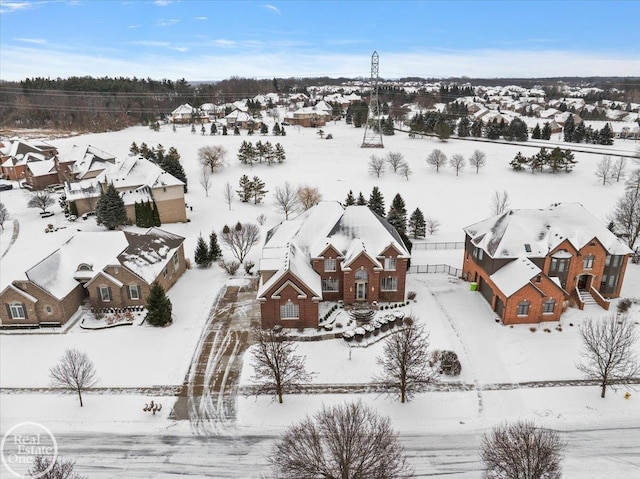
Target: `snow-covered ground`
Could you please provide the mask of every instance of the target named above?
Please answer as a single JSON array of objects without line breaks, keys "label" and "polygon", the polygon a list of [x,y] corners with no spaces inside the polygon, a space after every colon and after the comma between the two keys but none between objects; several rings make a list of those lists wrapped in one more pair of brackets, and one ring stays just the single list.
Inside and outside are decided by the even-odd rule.
[{"label": "snow-covered ground", "polygon": [[[266,217],[263,233],[283,219],[272,204],[271,193],[286,181],[319,187],[324,199],[343,201],[349,190],[369,196],[373,186],[379,186],[388,207],[394,195],[400,192],[410,213],[417,207],[443,224],[428,241],[463,241],[462,227],[490,216],[490,199],[495,190],[507,190],[512,208],[543,208],[554,202],[578,201],[604,222],[624,184],[600,185],[594,173],[601,154],[575,153],[578,164],[571,174],[514,173],[508,164],[518,150],[528,156],[538,151],[537,147],[479,143],[458,140],[412,139],[403,134],[384,138],[385,150],[360,149],[363,130],[333,122],[322,129],[335,139],[321,140],[314,129],[288,127],[286,137],[193,135],[187,126],[174,132],[165,124],[158,133],[140,126],[117,132],[50,140],[63,154],[75,144],[90,144],[120,157],[126,155],[132,142],[177,147],[189,179],[189,223],[162,225],[167,230],[186,237],[185,252],[192,259],[198,235],[220,230],[226,222],[253,221],[263,213]],[[556,429],[620,427],[640,423],[639,396],[634,390],[629,400],[623,398],[624,388],[601,401],[596,387],[525,389],[502,391],[481,390],[483,385],[538,380],[579,379],[576,367],[578,340],[576,326],[587,316],[604,315],[602,309],[570,310],[562,317],[562,333],[551,322],[550,333],[529,331],[529,326],[504,327],[496,323],[486,303],[464,283],[450,276],[420,274],[409,277],[408,290],[417,292],[417,301],[408,307],[426,327],[433,348],[455,350],[460,357],[463,369],[459,380],[479,386],[479,391],[424,393],[405,406],[379,395],[358,396],[392,419],[395,427],[404,434],[482,430],[504,419],[526,416]],[[169,292],[177,322],[165,329],[136,326],[89,332],[74,326],[64,334],[0,334],[0,387],[47,387],[48,371],[66,348],[74,346],[90,354],[103,387],[178,385],[184,380],[195,346],[216,297],[228,278],[216,265],[208,270],[190,269]],[[88,394],[85,407],[80,409],[74,396],[43,394],[4,394],[0,396],[1,432],[25,419],[42,422],[57,432],[190,433],[188,425],[168,419],[172,397],[159,398],[165,409],[154,417],[142,411],[146,396]],[[98,229],[91,221],[67,223],[57,205],[52,208],[56,216],[41,220],[37,210],[26,208],[27,191],[16,189],[1,193],[1,199],[20,226],[15,243],[10,243],[15,226],[11,220],[0,236],[0,289],[24,275],[24,271],[56,248],[76,229]],[[368,382],[375,371],[375,358],[382,344],[350,350],[343,340],[299,343],[298,353],[306,355],[308,369],[317,373],[317,383]],[[319,396],[287,396],[282,406],[267,398],[239,397],[237,428],[229,434],[252,435],[276,433],[323,404],[348,399],[338,395]],[[433,148],[468,157],[475,148],[487,153],[488,165],[477,174],[468,167],[458,178],[449,167],[437,173],[424,160]],[[280,142],[288,155],[285,164],[244,166],[235,158],[240,144],[244,140]],[[224,201],[223,186],[229,181],[235,188],[241,175],[260,176],[270,192],[262,205],[244,204],[235,199],[230,211]],[[228,166],[215,176],[208,198],[199,184],[198,147],[222,144],[228,151]],[[413,173],[408,181],[388,170],[378,178],[368,173],[367,163],[370,154],[383,155],[390,151],[402,152]],[[447,264],[460,268],[463,250],[415,251],[413,264]],[[629,265],[622,296],[640,298],[640,265]],[[635,151],[637,142],[617,140],[610,151]],[[571,477],[594,477],[574,459]],[[246,383],[252,371],[246,360],[241,380]],[[45,235],[46,223],[65,228]],[[255,247],[248,258],[257,262],[260,247]],[[629,159],[629,168],[640,167],[639,162]]]}]

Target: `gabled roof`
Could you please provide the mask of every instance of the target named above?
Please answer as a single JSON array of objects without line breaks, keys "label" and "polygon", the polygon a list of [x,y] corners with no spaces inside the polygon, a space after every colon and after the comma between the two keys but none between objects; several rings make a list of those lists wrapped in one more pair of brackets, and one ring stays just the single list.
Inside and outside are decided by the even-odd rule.
[{"label": "gabled roof", "polygon": [[538,258],[546,256],[566,239],[576,250],[580,250],[595,237],[611,255],[625,255],[633,252],[579,203],[557,203],[543,209],[530,209],[510,210],[500,215],[493,216],[463,229],[470,236],[472,244],[482,249],[492,258],[516,258],[523,256],[530,258]]},{"label": "gabled roof", "polygon": [[72,173],[80,180],[90,172],[102,171],[111,165],[115,163],[115,156],[91,145],[83,146],[74,145],[69,154],[65,156],[64,162],[68,162],[73,161]]},{"label": "gabled roof", "polygon": [[525,257],[519,257],[503,267],[489,277],[493,282],[508,299],[511,296],[531,281],[532,279],[542,272],[535,264]]},{"label": "gabled roof", "polygon": [[148,186],[152,188],[163,186],[183,185],[183,182],[163,170],[156,164],[142,157],[130,156],[112,165],[97,176],[97,179],[102,183],[113,183],[116,189],[120,191],[126,188],[130,188],[134,189],[143,186]]},{"label": "gabled roof", "polygon": [[38,302],[38,299],[26,292],[19,288],[13,284],[9,284],[4,289],[0,294],[0,295],[4,295],[5,291],[10,290],[11,290],[19,294],[31,302],[34,303]]},{"label": "gabled roof", "polygon": [[126,231],[123,232],[128,243],[127,247],[117,258],[121,264],[150,284],[157,278],[177,250],[183,242],[184,238],[156,227],[152,227],[143,234]]},{"label": "gabled roof", "polygon": [[310,290],[315,298],[322,299],[322,295],[321,278],[313,269],[306,254],[293,242],[287,244],[287,249],[283,258],[280,259],[280,267],[276,273],[263,284],[259,288],[257,296],[258,298],[262,297],[288,273],[290,273],[296,278],[300,280],[306,288]]},{"label": "gabled roof", "polygon": [[38,161],[32,161],[27,163],[27,168],[31,173],[35,177],[48,175],[52,173],[56,173],[55,162],[52,158],[48,160]]}]

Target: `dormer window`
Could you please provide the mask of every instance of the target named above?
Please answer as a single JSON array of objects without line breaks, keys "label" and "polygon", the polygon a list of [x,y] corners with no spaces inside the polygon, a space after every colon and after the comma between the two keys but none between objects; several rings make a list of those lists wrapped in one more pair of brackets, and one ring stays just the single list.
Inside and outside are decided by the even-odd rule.
[{"label": "dormer window", "polygon": [[592,255],[587,255],[583,260],[583,269],[588,270],[592,269],[593,267],[594,260],[594,256]]},{"label": "dormer window", "polygon": [[327,272],[335,272],[336,270],[336,259],[334,258],[326,258],[324,261],[324,271]]},{"label": "dormer window", "polygon": [[77,271],[92,271],[92,265],[86,264],[87,263],[82,263],[78,265]]},{"label": "dormer window", "polygon": [[384,269],[386,270],[395,271],[396,269],[396,258],[394,257],[386,257],[385,260]]}]

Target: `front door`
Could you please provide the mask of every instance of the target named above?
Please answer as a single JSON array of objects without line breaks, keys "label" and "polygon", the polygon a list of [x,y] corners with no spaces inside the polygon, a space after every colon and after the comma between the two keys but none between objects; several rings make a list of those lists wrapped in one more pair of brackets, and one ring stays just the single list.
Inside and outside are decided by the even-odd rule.
[{"label": "front door", "polygon": [[590,280],[591,276],[589,275],[580,275],[578,279],[578,283],[577,285],[579,290],[587,290],[589,287]]},{"label": "front door", "polygon": [[366,301],[367,299],[367,283],[363,282],[357,282],[356,285],[356,300],[361,301]]}]

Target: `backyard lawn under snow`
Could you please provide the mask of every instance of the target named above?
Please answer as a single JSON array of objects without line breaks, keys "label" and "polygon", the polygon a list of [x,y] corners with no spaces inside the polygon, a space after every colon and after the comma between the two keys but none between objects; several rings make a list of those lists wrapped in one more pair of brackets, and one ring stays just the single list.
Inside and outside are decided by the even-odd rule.
[{"label": "backyard lawn under snow", "polygon": [[[406,134],[384,137],[385,149],[360,149],[363,131],[340,123],[323,127],[334,139],[321,140],[314,129],[287,128],[287,137],[193,135],[187,126],[174,132],[165,124],[158,133],[139,126],[122,131],[49,140],[63,155],[75,144],[90,144],[120,157],[127,155],[131,142],[177,147],[189,179],[189,223],[161,225],[166,230],[186,237],[185,254],[192,259],[198,234],[205,236],[239,220],[255,222],[259,214],[267,217],[262,234],[285,218],[276,211],[269,192],[263,205],[243,204],[236,199],[229,211],[223,197],[223,186],[229,181],[235,188],[241,175],[260,176],[270,192],[284,184],[317,186],[325,199],[343,201],[350,189],[368,198],[373,186],[381,188],[387,208],[396,192],[402,195],[410,214],[416,207],[442,223],[441,229],[427,241],[464,241],[463,227],[490,216],[490,200],[494,190],[508,191],[511,208],[543,208],[554,202],[578,201],[603,222],[623,190],[623,183],[601,186],[593,173],[602,154],[575,153],[578,164],[571,174],[513,172],[508,163],[519,150],[528,157],[540,149],[532,144],[519,146],[452,140],[442,143],[434,139],[410,139]],[[228,278],[217,266],[207,270],[190,269],[168,293],[174,305],[175,323],[167,328],[135,326],[88,332],[75,325],[62,334],[0,334],[0,387],[47,387],[49,371],[66,348],[75,347],[88,353],[104,387],[126,386],[179,385],[183,382],[198,339],[217,295]],[[469,291],[469,284],[448,275],[410,274],[407,290],[417,292],[416,301],[405,308],[428,330],[433,349],[451,349],[457,353],[462,364],[462,376],[451,380],[482,385],[581,378],[574,364],[578,359],[578,325],[588,316],[609,314],[594,306],[582,312],[572,309],[563,315],[561,332],[555,329],[558,323],[530,326],[505,327],[495,322],[492,312],[479,294]],[[464,422],[486,418],[485,426],[506,416],[529,416],[551,423],[569,417],[578,423],[640,421],[639,397],[626,400],[612,392],[605,401],[600,401],[595,387],[500,391],[427,393],[405,407],[373,394],[362,397],[392,418],[400,431],[423,430],[420,419],[451,431]],[[16,189],[2,193],[2,201],[12,215],[0,237],[2,257],[0,289],[23,276],[25,270],[54,250],[76,230],[97,230],[91,221],[68,223],[56,204],[53,218],[41,219],[37,210],[26,208],[28,192]],[[2,395],[2,428],[20,420],[52,421],[60,428],[91,427],[95,430],[112,430],[117,422],[146,430],[148,421],[142,412],[119,416],[109,404],[139,403],[143,397],[89,397],[87,412],[70,412],[69,405],[76,407],[73,396],[51,397],[45,410],[33,417],[33,408],[41,401],[39,395]],[[375,357],[383,350],[381,341],[367,348],[352,347],[343,340],[299,343],[297,352],[307,357],[307,369],[316,373],[316,383],[369,382],[376,369]],[[267,398],[239,398],[238,425],[240,431],[280,430],[323,403],[344,400],[339,396],[290,396],[285,398],[286,409]],[[240,144],[244,140],[280,142],[287,153],[284,165],[243,167],[235,157]],[[477,148],[487,153],[487,166],[477,174],[469,167],[458,177],[447,167],[436,173],[424,160],[433,148],[468,157]],[[228,150],[228,166],[216,175],[208,198],[198,181],[197,149],[209,145],[222,145]],[[367,162],[371,154],[383,155],[391,151],[402,152],[413,173],[408,180],[388,170],[378,178],[368,173]],[[448,264],[461,268],[463,250],[416,251],[411,264]],[[640,298],[640,265],[628,265],[622,296]],[[635,151],[634,142],[617,140],[609,152]],[[240,382],[247,384],[252,373],[247,355]],[[166,406],[160,423],[164,429],[172,424],[164,414],[171,408]],[[255,246],[248,258],[257,262],[261,247]],[[45,235],[47,222],[63,228]],[[638,161],[630,160],[630,167],[640,167]]]}]

